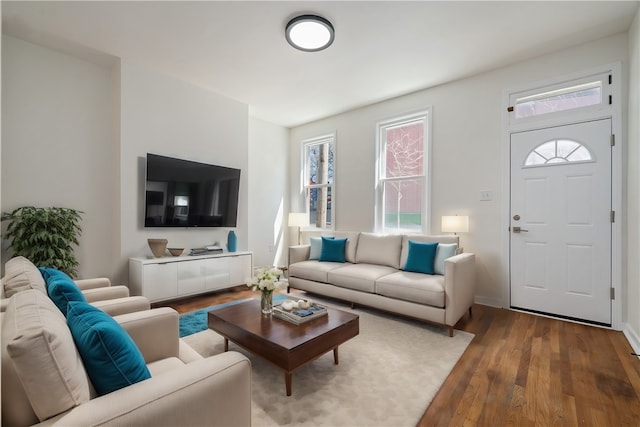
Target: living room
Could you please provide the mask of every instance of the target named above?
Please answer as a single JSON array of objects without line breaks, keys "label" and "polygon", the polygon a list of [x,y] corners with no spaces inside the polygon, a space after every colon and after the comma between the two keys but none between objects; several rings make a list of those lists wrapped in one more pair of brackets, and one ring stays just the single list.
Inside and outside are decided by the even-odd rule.
[{"label": "living room", "polygon": [[[27,205],[71,207],[83,211],[83,233],[76,253],[80,263],[80,277],[108,276],[116,283],[128,283],[128,258],[150,255],[147,238],[164,237],[175,247],[193,247],[226,242],[228,229],[147,229],[143,227],[144,159],[148,152],[242,169],[237,228],[238,248],[253,251],[254,266],[285,265],[288,245],[296,240],[296,230],[287,228],[287,213],[304,211],[305,201],[300,185],[301,141],[331,132],[336,134],[335,229],[374,232],[375,129],[377,121],[432,106],[431,232],[439,234],[442,215],[469,215],[469,232],[459,235],[465,250],[476,254],[477,282],[476,303],[509,308],[504,206],[509,194],[503,177],[504,133],[503,92],[619,62],[623,79],[622,140],[626,148],[622,172],[621,240],[619,244],[619,301],[617,329],[623,331],[637,353],[640,349],[640,265],[640,234],[637,223],[640,207],[640,138],[638,134],[639,40],[638,3],[633,1],[631,24],[613,33],[597,32],[578,41],[545,46],[485,69],[474,68],[451,79],[393,97],[382,93],[375,102],[285,125],[256,116],[253,106],[187,81],[134,59],[67,40],[62,32],[54,35],[38,30],[38,3],[31,6],[3,2],[2,67],[2,211]],[[491,190],[492,200],[481,201],[478,195],[482,190]],[[21,22],[22,16],[31,16],[32,23]],[[255,62],[247,65],[261,68],[259,56]],[[179,69],[181,60],[176,57],[174,71]],[[87,23],[96,17],[86,11]],[[222,67],[235,67],[221,59]],[[299,12],[292,3],[290,12]],[[153,50],[153,40],[145,40]]]}]

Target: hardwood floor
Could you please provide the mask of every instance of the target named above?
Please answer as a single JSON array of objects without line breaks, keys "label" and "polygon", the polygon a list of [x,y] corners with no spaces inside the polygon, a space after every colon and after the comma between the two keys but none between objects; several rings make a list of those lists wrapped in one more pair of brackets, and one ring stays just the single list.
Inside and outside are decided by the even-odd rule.
[{"label": "hardwood floor", "polygon": [[[633,350],[620,332],[474,304],[472,318],[465,316],[455,328],[474,333],[475,337],[418,423],[418,427],[437,426],[571,426],[575,425],[612,426],[640,426],[640,360],[631,354]],[[166,303],[181,313],[244,298],[254,297],[255,293],[243,285],[223,292]]]}]

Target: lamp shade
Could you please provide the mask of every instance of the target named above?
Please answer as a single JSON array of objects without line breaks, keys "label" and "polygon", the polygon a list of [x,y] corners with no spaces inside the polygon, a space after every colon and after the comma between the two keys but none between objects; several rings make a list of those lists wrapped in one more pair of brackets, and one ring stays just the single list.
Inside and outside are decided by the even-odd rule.
[{"label": "lamp shade", "polygon": [[288,220],[288,226],[293,227],[305,227],[309,225],[309,218],[307,213],[289,213]]},{"label": "lamp shade", "polygon": [[459,216],[442,216],[441,231],[444,232],[455,232],[453,233],[462,232],[468,232],[469,227],[468,222],[468,216]]}]

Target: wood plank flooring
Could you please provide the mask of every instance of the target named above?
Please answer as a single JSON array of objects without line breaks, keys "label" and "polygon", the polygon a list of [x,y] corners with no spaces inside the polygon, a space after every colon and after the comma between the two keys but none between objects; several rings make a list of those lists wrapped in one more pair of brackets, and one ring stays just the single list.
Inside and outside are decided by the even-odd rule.
[{"label": "wood plank flooring", "polygon": [[[474,304],[472,318],[465,316],[455,328],[473,333],[475,337],[447,379],[419,422],[417,427],[447,426],[640,426],[640,360],[631,354],[633,350],[620,332]],[[172,307],[181,313],[257,295],[244,285],[222,292],[161,304]]]}]

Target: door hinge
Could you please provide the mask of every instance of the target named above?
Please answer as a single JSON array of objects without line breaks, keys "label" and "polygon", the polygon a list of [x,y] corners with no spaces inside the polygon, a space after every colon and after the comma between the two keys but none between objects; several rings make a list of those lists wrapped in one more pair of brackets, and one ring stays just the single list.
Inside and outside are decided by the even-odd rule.
[{"label": "door hinge", "polygon": [[611,223],[615,223],[615,212],[613,209],[610,213],[610,219]]},{"label": "door hinge", "polygon": [[612,95],[609,95],[609,105],[612,105]]},{"label": "door hinge", "polygon": [[612,75],[609,75],[608,78],[608,83],[611,84],[612,84]]},{"label": "door hinge", "polygon": [[509,106],[507,109],[508,112],[512,112],[514,111],[514,107],[513,106]]},{"label": "door hinge", "polygon": [[610,143],[612,147],[615,146],[615,134],[612,134],[610,139]]},{"label": "door hinge", "polygon": [[615,300],[615,288],[611,287],[613,288],[610,288],[610,296],[611,300]]}]

